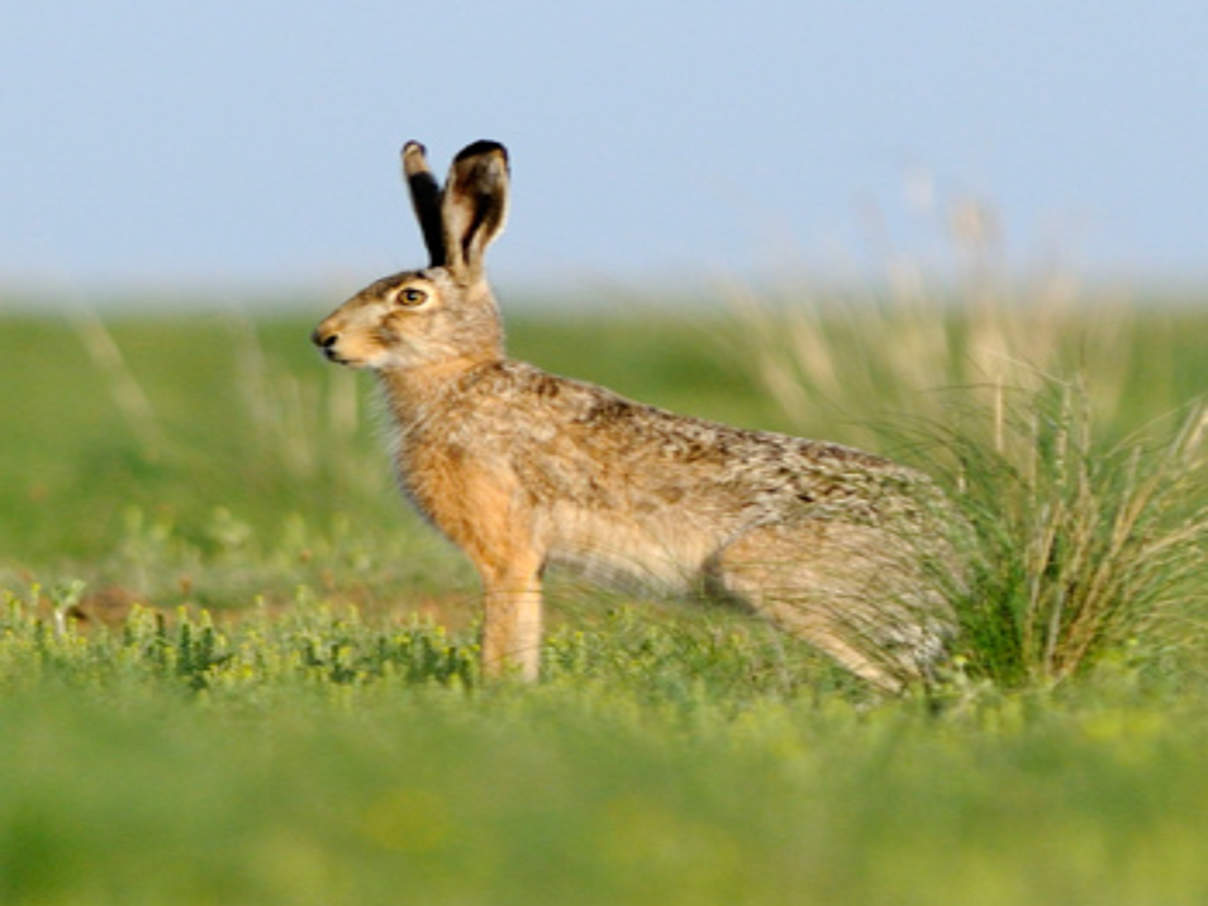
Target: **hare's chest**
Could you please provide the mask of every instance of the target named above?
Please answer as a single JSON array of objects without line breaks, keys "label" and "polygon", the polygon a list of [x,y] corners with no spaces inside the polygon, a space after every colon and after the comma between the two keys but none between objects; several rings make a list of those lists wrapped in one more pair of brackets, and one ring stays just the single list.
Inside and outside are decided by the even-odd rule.
[{"label": "hare's chest", "polygon": [[407,497],[423,516],[476,560],[515,546],[517,534],[523,531],[524,514],[517,512],[515,480],[509,471],[475,455],[459,444],[447,442],[412,446],[400,445],[394,458],[400,486]]}]

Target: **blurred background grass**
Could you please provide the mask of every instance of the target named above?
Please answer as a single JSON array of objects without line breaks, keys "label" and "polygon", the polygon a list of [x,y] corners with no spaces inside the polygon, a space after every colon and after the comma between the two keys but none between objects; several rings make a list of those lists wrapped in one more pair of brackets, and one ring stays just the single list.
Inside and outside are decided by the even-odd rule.
[{"label": "blurred background grass", "polygon": [[[407,524],[374,429],[377,410],[371,379],[320,363],[306,340],[313,318],[115,314],[105,318],[89,313],[70,318],[6,317],[0,320],[0,403],[8,416],[0,444],[0,465],[9,477],[1,486],[0,548],[8,559],[38,565],[63,556],[91,557],[110,550],[131,507],[170,519],[176,529],[202,544],[220,544],[206,529],[219,506],[265,533],[293,515],[328,528],[339,515],[373,526]],[[621,393],[677,411],[738,424],[877,447],[909,418],[946,418],[971,402],[957,395],[972,388],[1020,388],[1034,375],[1083,375],[1107,439],[1117,439],[1199,397],[1208,385],[1208,315],[1202,307],[1143,302],[1100,310],[1092,299],[1062,312],[994,308],[990,315],[933,304],[920,308],[798,296],[792,303],[770,294],[741,298],[733,316],[713,304],[702,313],[660,313],[638,318],[533,316],[509,320],[510,352],[552,371],[605,384]]]},{"label": "blurred background grass", "polygon": [[[0,448],[0,566],[9,576],[57,571],[87,580],[92,593],[162,605],[246,606],[256,594],[288,601],[298,578],[361,603],[474,589],[464,562],[399,500],[380,439],[380,412],[371,378],[321,363],[306,340],[313,318],[285,315],[251,318],[235,313],[170,316],[82,311],[66,318],[0,318],[0,404],[8,415]],[[850,443],[935,469],[944,463],[937,436],[918,447],[918,429],[956,426],[989,437],[995,413],[1047,379],[1079,380],[1094,411],[1096,442],[1106,447],[1194,402],[1208,385],[1208,313],[1196,306],[1090,298],[1063,304],[997,297],[959,308],[942,299],[893,295],[855,299],[822,295],[737,292],[694,309],[615,317],[600,312],[573,317],[544,314],[508,320],[511,353],[553,371],[597,382],[644,401],[705,418]]]},{"label": "blurred background grass", "polygon": [[[0,380],[4,411],[10,414],[0,450],[6,473],[0,543],[9,556],[41,562],[54,555],[92,556],[108,550],[128,507],[169,515],[187,535],[201,540],[215,506],[227,507],[264,532],[293,514],[327,525],[339,514],[379,527],[400,522],[400,505],[375,430],[376,407],[371,379],[322,364],[309,345],[310,320],[293,316],[250,321],[240,316],[162,317],[117,314],[103,322],[90,313],[73,319],[7,318],[0,322]],[[603,318],[577,321],[532,320],[510,325],[512,351],[554,370],[601,382],[682,411],[749,424],[788,424],[774,403],[761,394],[749,369],[714,334],[720,323],[685,328],[668,317],[664,323],[618,322]]]}]

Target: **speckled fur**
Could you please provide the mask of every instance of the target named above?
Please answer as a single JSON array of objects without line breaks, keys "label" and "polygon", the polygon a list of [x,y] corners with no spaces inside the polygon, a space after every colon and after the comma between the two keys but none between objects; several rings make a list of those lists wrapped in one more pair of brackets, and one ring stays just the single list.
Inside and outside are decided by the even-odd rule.
[{"label": "speckled fur", "polygon": [[525,678],[537,677],[541,623],[540,583],[547,564],[568,565],[598,580],[632,577],[667,590],[708,589],[743,601],[880,687],[891,690],[926,673],[950,634],[951,612],[943,593],[956,569],[945,533],[949,510],[937,488],[922,474],[850,447],[705,422],[625,399],[601,387],[553,375],[505,357],[499,313],[481,265],[486,245],[503,229],[508,183],[506,151],[494,142],[477,142],[458,154],[442,191],[428,171],[422,147],[413,142],[404,147],[404,168],[432,259],[430,267],[382,278],[357,294],[321,323],[312,337],[332,360],[377,371],[394,425],[393,456],[402,487],[420,511],[471,558],[484,583],[483,669],[491,676],[516,667]]}]

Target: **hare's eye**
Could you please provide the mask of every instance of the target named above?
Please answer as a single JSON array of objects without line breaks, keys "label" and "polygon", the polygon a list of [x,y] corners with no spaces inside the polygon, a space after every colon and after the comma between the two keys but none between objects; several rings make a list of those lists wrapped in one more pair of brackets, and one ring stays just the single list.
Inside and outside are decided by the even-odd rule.
[{"label": "hare's eye", "polygon": [[424,291],[414,288],[405,288],[397,295],[397,300],[400,304],[411,307],[417,306],[423,303],[426,299],[427,295]]}]

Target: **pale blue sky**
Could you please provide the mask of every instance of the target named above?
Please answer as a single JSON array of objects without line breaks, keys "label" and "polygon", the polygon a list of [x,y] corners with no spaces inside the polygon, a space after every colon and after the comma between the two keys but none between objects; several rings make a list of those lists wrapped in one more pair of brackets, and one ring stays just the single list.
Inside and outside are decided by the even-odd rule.
[{"label": "pale blue sky", "polygon": [[1082,274],[1183,280],[1208,278],[1208,4],[1191,2],[810,2],[685,3],[620,0],[605,5],[511,2],[194,3],[174,0],[48,1],[6,7],[0,30],[0,283],[49,281],[64,289],[156,283],[259,286],[357,283],[424,260],[397,173],[397,150],[408,137],[425,141],[440,171],[460,145],[484,136],[505,142],[513,155],[513,208],[509,228],[490,256],[495,277],[529,285],[600,279],[638,286],[646,279],[812,270],[877,271],[893,251],[928,262],[950,254],[939,223],[951,201],[969,194],[992,201],[1003,221],[1008,261],[1025,271],[1055,256]]}]

